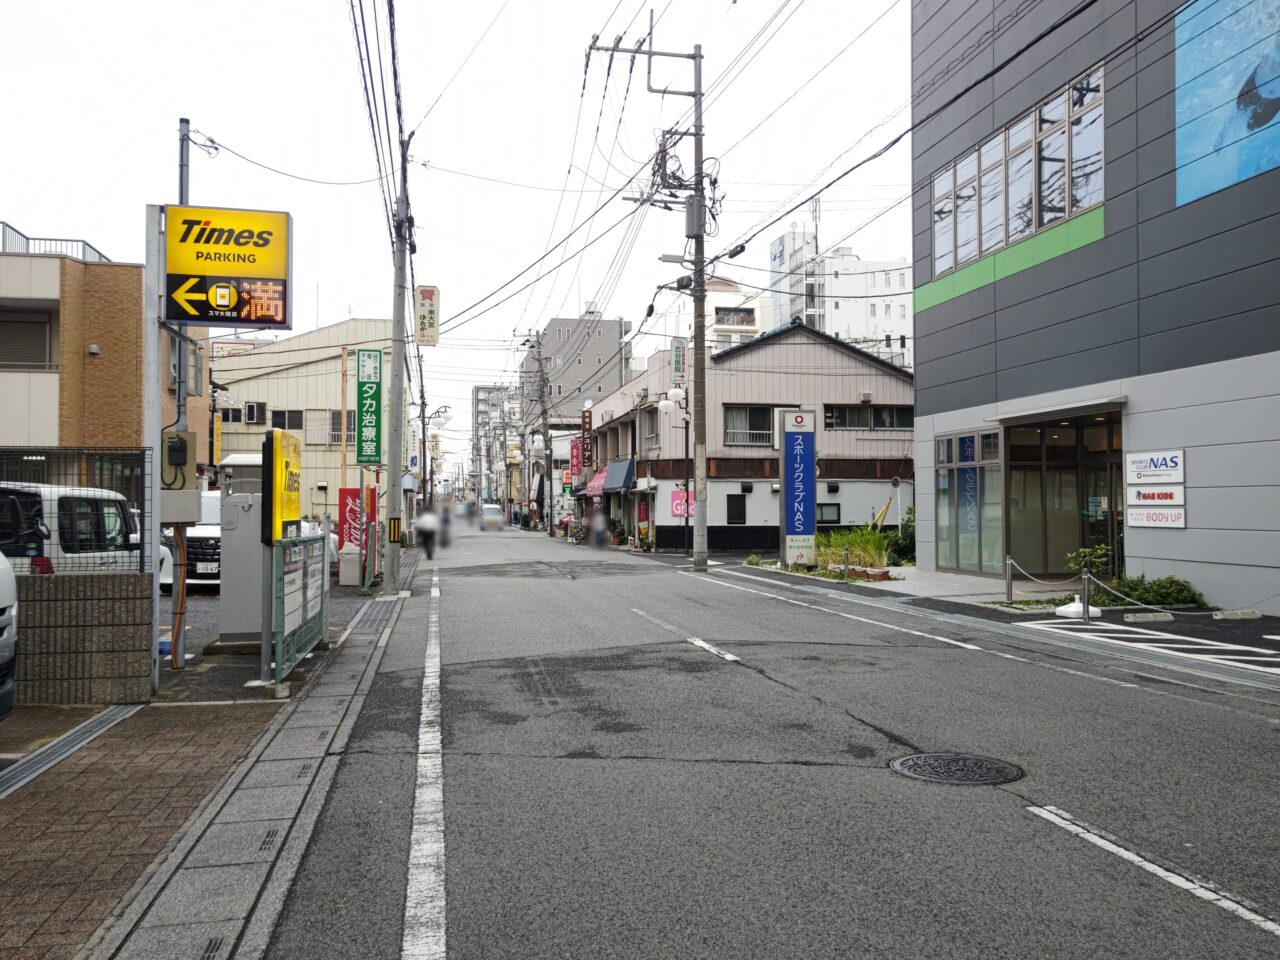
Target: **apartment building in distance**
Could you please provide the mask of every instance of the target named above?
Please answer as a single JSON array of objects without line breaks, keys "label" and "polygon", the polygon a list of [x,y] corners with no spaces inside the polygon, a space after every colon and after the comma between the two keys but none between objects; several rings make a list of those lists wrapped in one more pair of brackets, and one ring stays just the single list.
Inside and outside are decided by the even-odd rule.
[{"label": "apartment building in distance", "polygon": [[[986,36],[1007,5],[995,0],[914,3],[912,10],[914,240],[919,565],[999,576],[1007,555],[1032,575],[1065,571],[1067,554],[1083,546],[1108,546],[1117,571],[1186,579],[1212,603],[1280,614],[1280,377],[1280,115],[1276,109],[1276,3],[1235,0],[1125,0],[1082,6],[1060,27],[1061,5],[1030,5],[1013,29]],[[978,52],[940,84],[935,78],[973,43]]]},{"label": "apartment building in distance", "polygon": [[541,389],[543,375],[547,385],[546,406],[550,425],[557,429],[573,429],[578,425],[584,400],[598,400],[622,386],[626,379],[632,351],[626,339],[632,324],[621,318],[605,318],[593,302],[588,302],[582,314],[575,318],[552,318],[538,335],[541,351],[541,371],[538,348],[531,339],[520,367],[520,381],[525,429],[541,429],[542,415]]}]

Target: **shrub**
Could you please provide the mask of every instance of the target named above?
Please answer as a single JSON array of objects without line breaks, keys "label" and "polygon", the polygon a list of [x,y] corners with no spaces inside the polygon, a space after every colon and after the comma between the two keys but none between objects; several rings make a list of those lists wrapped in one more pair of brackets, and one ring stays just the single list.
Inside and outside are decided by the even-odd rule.
[{"label": "shrub", "polygon": [[1110,569],[1110,548],[1106,545],[1097,545],[1099,546],[1081,548],[1066,555],[1066,562],[1069,569],[1074,572],[1079,572],[1087,567],[1093,575]]},{"label": "shrub", "polygon": [[745,559],[745,564],[751,566],[760,566],[762,562],[762,559],[759,555],[752,553]]},{"label": "shrub", "polygon": [[890,534],[890,562],[894,565],[911,565],[915,563],[916,556],[915,531],[915,514],[914,507],[909,507],[898,530]]},{"label": "shrub", "polygon": [[[1206,607],[1204,597],[1186,581],[1172,576],[1149,580],[1143,575],[1132,577],[1120,575],[1111,582],[1111,587],[1119,593],[1140,603],[1156,606],[1188,604],[1200,607]],[[1116,604],[1127,603],[1100,590],[1099,593],[1106,596]]]},{"label": "shrub", "polygon": [[816,541],[818,565],[822,567],[843,562],[843,551],[848,548],[850,564],[865,567],[883,567],[888,565],[890,536],[885,531],[869,527],[860,527],[847,530],[825,531],[819,534]]}]

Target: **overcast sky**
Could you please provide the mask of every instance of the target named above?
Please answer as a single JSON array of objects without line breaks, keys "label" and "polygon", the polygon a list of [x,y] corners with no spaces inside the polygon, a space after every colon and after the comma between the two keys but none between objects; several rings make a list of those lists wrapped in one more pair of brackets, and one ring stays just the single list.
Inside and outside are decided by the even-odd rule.
[{"label": "overcast sky", "polygon": [[[630,57],[616,57],[606,86],[606,54],[593,55],[583,95],[584,53],[593,33],[633,45],[656,12],[655,49],[677,51],[703,46],[707,157],[719,157],[725,208],[707,254],[716,254],[769,218],[770,212],[830,165],[820,184],[874,149],[909,123],[909,1],[894,0],[506,0],[447,3],[398,0],[396,7],[405,125],[413,129],[438,99],[412,141],[409,190],[417,227],[416,280],[440,286],[444,320],[491,292],[544,252],[552,230],[557,241],[651,157],[656,131],[679,123],[690,101],[647,93],[641,58],[623,108]],[[290,173],[321,180],[363,180],[377,174],[348,0],[121,0],[0,0],[1,87],[0,217],[30,235],[86,239],[115,261],[142,260],[145,204],[177,201],[177,119],[187,115],[194,128],[252,159]],[[214,157],[192,150],[191,199],[194,204],[286,210],[294,215],[294,331],[391,312],[391,252],[379,186],[313,185],[255,167],[225,151]],[[683,250],[683,214],[649,209],[638,234],[628,239],[625,223],[533,288],[461,327],[426,355],[428,401],[455,407],[444,449],[462,451],[468,427],[470,386],[514,372],[512,338],[598,298],[606,314],[639,321],[658,283],[673,281],[680,268],[657,263],[658,254]],[[825,195],[820,228],[824,246],[909,192],[908,140]],[[892,259],[910,253],[909,203],[903,203],[846,241],[863,258]],[[808,214],[800,210],[755,240],[724,274],[766,286],[769,241]],[[635,207],[618,199],[562,249],[574,250]],[[659,61],[654,85],[689,90],[693,75],[688,61]],[[692,306],[663,293],[650,332],[675,334],[675,310]],[[726,67],[776,13],[773,21],[724,83]],[[375,7],[385,34],[386,0],[363,0],[371,35]],[[626,238],[631,252],[619,277],[608,273]],[[492,28],[450,86],[445,86],[491,22]],[[531,272],[490,300],[490,304],[536,276]],[[689,142],[680,148],[685,171],[693,170]],[[647,337],[636,353],[651,352],[662,340]],[[752,128],[793,93],[794,97],[753,133]],[[810,76],[853,41],[812,83]],[[560,264],[559,252],[537,270]]]}]

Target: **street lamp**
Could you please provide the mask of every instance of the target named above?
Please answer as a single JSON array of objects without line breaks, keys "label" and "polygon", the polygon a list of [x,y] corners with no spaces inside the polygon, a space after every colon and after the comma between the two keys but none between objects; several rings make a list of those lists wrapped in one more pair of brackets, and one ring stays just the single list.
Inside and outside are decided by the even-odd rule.
[{"label": "street lamp", "polygon": [[662,413],[670,415],[678,406],[682,412],[684,440],[684,504],[683,508],[684,530],[683,540],[686,556],[690,551],[688,519],[690,506],[689,491],[689,425],[688,398],[687,393],[683,388],[676,386],[667,391],[666,397],[658,402],[657,406]]},{"label": "street lamp", "polygon": [[[420,414],[420,463],[426,461],[428,446],[427,448],[426,425],[429,421],[437,430],[452,420],[449,405],[443,405],[439,407],[428,416],[425,412],[425,404],[419,404]],[[435,469],[434,458],[432,456],[429,471],[429,480],[427,489],[426,506],[431,508],[434,504],[434,477]]]}]

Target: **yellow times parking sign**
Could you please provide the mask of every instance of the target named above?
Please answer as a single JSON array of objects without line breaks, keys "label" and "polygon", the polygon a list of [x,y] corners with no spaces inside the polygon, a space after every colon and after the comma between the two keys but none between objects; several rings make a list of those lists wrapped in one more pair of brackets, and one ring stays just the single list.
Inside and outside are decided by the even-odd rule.
[{"label": "yellow times parking sign", "polygon": [[196,324],[256,328],[291,329],[289,282],[291,259],[291,218],[289,213],[219,208],[170,206],[165,209],[166,287],[166,319]]}]

